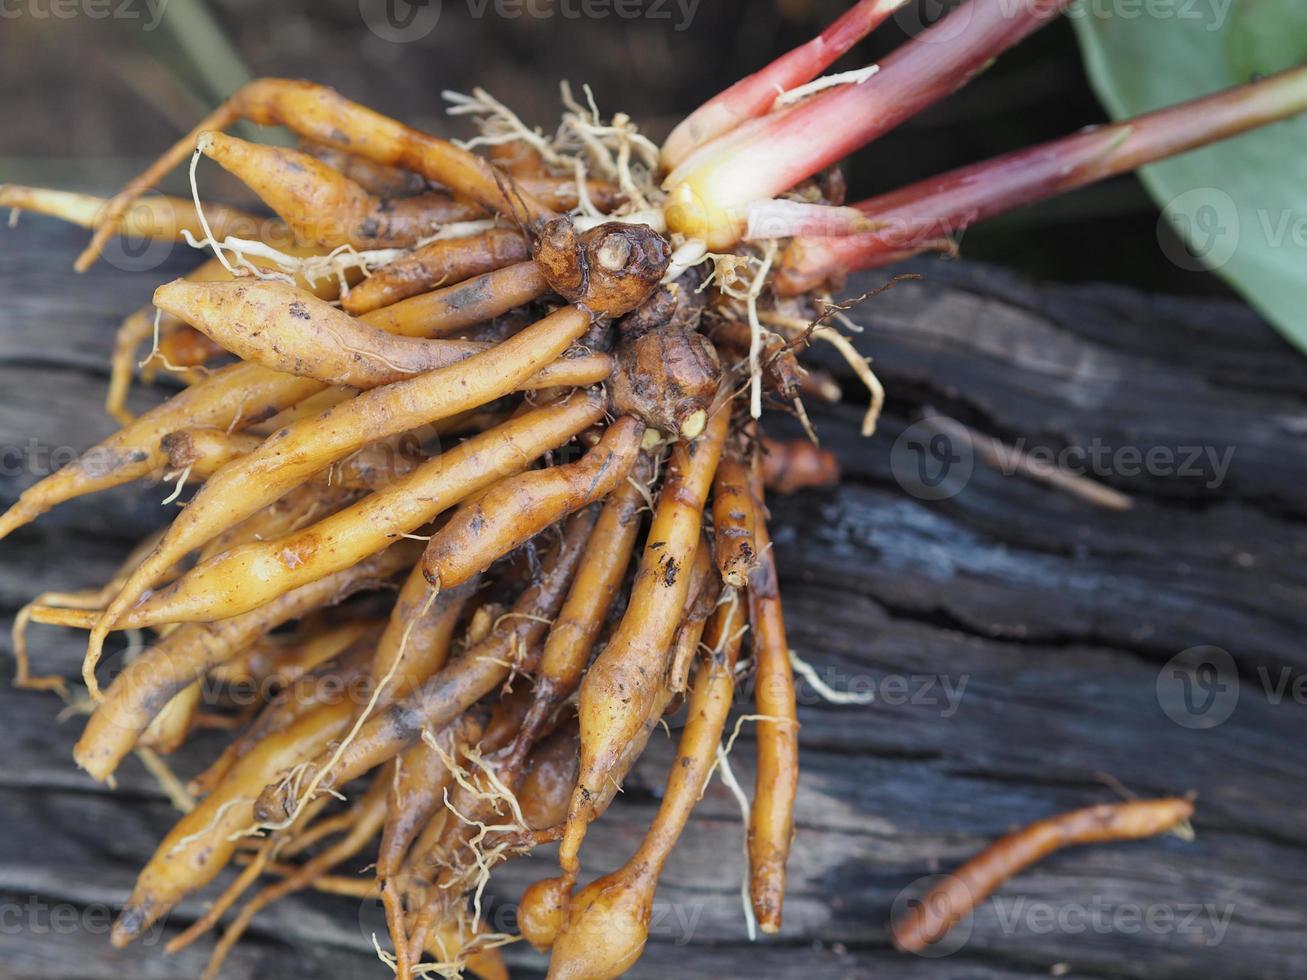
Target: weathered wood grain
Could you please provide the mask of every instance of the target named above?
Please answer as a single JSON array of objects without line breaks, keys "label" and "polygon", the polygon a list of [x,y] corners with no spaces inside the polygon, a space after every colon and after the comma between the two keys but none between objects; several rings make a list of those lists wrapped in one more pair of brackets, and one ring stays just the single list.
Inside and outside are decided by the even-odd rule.
[{"label": "weathered wood grain", "polygon": [[[844,487],[772,502],[792,644],[833,686],[876,690],[877,704],[825,706],[803,687],[803,765],[792,889],[782,936],[753,947],[745,943],[738,893],[742,838],[735,800],[715,781],[664,877],[654,938],[633,975],[1015,979],[1020,977],[1255,978],[1307,975],[1306,821],[1298,744],[1307,708],[1263,685],[1307,670],[1307,515],[1301,489],[1307,482],[1307,365],[1251,314],[1235,304],[1185,302],[1101,287],[1036,287],[989,268],[928,262],[928,282],[903,284],[859,308],[860,340],[892,394],[879,434],[859,440],[856,386],[846,380],[846,404],[814,412],[822,437],[846,464]],[[174,817],[151,779],[130,761],[113,792],[77,773],[69,756],[81,719],[60,720],[56,698],[0,689],[0,809],[9,832],[0,844],[0,977],[196,976],[207,945],[169,961],[153,946],[112,953],[99,926]],[[0,236],[0,280],[11,298],[0,318],[0,448],[87,446],[111,429],[101,414],[105,357],[114,325],[185,261],[135,275],[107,269],[79,279],[65,269],[83,235],[34,218]],[[1041,815],[1114,797],[1101,772],[1141,794],[1199,792],[1196,842],[1167,839],[1064,853],[1020,876],[978,912],[965,945],[939,960],[901,956],[889,949],[886,926],[892,903],[920,877],[952,866],[993,837]],[[1235,450],[1224,480],[1104,469],[1097,477],[1134,497],[1134,509],[1118,514],[979,464],[960,494],[932,503],[905,493],[892,464],[897,437],[928,408],[1026,446]],[[159,488],[134,488],[63,506],[0,545],[0,610],[7,617],[35,591],[97,585],[131,542],[164,518]],[[369,946],[381,916],[369,905],[310,894],[268,910],[229,964],[228,977],[384,975]],[[1239,666],[1240,699],[1228,721],[1207,731],[1181,727],[1161,709],[1158,676],[1170,657],[1198,644],[1226,648]],[[655,808],[672,747],[659,737],[582,855],[596,873],[624,861]],[[507,926],[520,888],[549,869],[547,854],[502,869],[489,914]],[[38,627],[31,638],[42,665],[72,675],[81,654],[75,633]],[[197,770],[221,742],[205,736],[174,761],[183,774]],[[0,503],[36,477],[32,466],[0,471]],[[753,766],[748,725],[732,758],[746,785]],[[523,976],[537,975],[543,960],[515,946],[508,953]],[[199,898],[178,909],[166,928],[179,929],[203,907]],[[76,920],[71,927],[48,927],[54,907]]]}]

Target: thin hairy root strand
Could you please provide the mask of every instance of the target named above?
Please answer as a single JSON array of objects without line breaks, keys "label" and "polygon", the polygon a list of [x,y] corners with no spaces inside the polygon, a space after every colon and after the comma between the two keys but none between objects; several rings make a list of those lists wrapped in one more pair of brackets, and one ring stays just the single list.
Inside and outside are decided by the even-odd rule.
[{"label": "thin hairy root strand", "polygon": [[528,472],[499,482],[475,500],[462,505],[432,539],[421,561],[427,581],[438,590],[457,586],[488,567],[496,558],[513,550],[567,515],[607,496],[628,477],[640,451],[644,430],[643,423],[625,416],[608,426],[598,444],[580,461]]},{"label": "thin hairy root strand", "polygon": [[339,602],[352,593],[384,581],[413,562],[419,548],[415,542],[402,541],[381,555],[302,587],[253,612],[211,623],[191,624],[178,629],[125,668],[111,684],[103,701],[98,705],[73,751],[76,762],[97,780],[107,779],[154,717],[170,699],[216,664],[229,658],[276,627],[317,608]]},{"label": "thin hairy root strand", "polygon": [[704,506],[722,452],[730,420],[729,403],[722,399],[713,408],[702,436],[696,441],[676,444],[625,614],[604,651],[588,670],[580,688],[581,774],[570,809],[566,833],[559,851],[564,872],[574,877],[579,868],[578,850],[593,814],[593,800],[604,791],[622,747],[629,742],[649,713],[657,686],[664,676],[673,636],[690,588],[690,570],[700,542]]},{"label": "thin hairy root strand", "polygon": [[[593,527],[596,516],[584,510],[571,518],[550,564],[521,595],[489,636],[427,681],[416,693],[367,720],[346,745],[310,764],[310,792],[329,792],[397,755],[427,730],[435,730],[445,725],[506,680],[515,669],[529,670],[531,665],[523,660],[541,641],[548,623],[561,607]],[[260,823],[275,825],[286,820],[299,805],[295,786],[270,785],[260,796],[255,810]]]},{"label": "thin hairy root strand", "polygon": [[1191,798],[1171,798],[1098,805],[1041,820],[998,841],[943,878],[929,893],[912,902],[908,913],[893,924],[891,931],[894,944],[905,952],[919,952],[942,939],[956,923],[971,913],[984,899],[1014,875],[1060,849],[1073,846],[1148,838],[1176,829],[1191,817],[1195,809]]},{"label": "thin hairy root strand", "polygon": [[739,595],[732,589],[713,613],[704,636],[709,658],[701,667],[689,697],[687,718],[660,807],[639,848],[621,868],[594,881],[572,899],[566,922],[553,944],[549,975],[554,980],[603,980],[621,975],[640,957],[647,939],[654,894],[664,864],[674,848],[710,776],[732,702],[735,663],[739,653],[745,616]]},{"label": "thin hairy root strand", "polygon": [[[418,467],[415,471],[347,508],[297,532],[232,548],[195,567],[175,584],[155,593],[127,612],[120,625],[143,625],[158,622],[202,621],[237,615],[253,610],[295,588],[350,567],[354,563],[387,547],[396,537],[413,532],[445,510],[522,468],[602,418],[605,403],[599,393],[585,392],[530,412],[466,441]],[[221,474],[205,486],[210,488],[221,478]]]},{"label": "thin hairy root strand", "polygon": [[89,689],[98,694],[94,673],[108,632],[160,574],[183,555],[332,464],[369,443],[484,404],[506,394],[557,357],[589,327],[590,317],[577,307],[565,307],[490,350],[452,366],[358,395],[315,418],[300,420],[270,437],[257,450],[231,463],[207,481],[174,522],[155,552],[139,567],[91,632],[82,673]]},{"label": "thin hairy root strand", "polygon": [[755,670],[754,698],[758,714],[756,780],[748,837],[750,865],[749,893],[759,929],[771,935],[780,930],[788,860],[794,829],[794,808],[798,777],[798,726],[794,681],[784,623],[773,549],[767,529],[760,460],[755,452],[750,478],[750,489],[756,510],[755,538],[759,562],[748,578],[748,600]]}]

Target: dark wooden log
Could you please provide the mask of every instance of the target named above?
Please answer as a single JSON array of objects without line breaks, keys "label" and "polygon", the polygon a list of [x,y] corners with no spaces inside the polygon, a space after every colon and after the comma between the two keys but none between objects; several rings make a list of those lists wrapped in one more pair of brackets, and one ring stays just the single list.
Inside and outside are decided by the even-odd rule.
[{"label": "dark wooden log", "polygon": [[[1297,745],[1307,715],[1293,684],[1307,668],[1307,455],[1307,364],[1242,305],[1151,297],[1105,286],[1037,287],[992,268],[934,261],[917,267],[928,280],[902,284],[852,314],[866,329],[858,339],[891,393],[877,436],[858,438],[859,392],[835,359],[813,352],[845,379],[846,403],[812,411],[825,444],[840,453],[846,477],[842,487],[771,502],[792,645],[833,687],[876,692],[870,706],[828,706],[802,685],[803,766],[791,890],[781,936],[749,946],[738,897],[742,834],[735,799],[714,781],[664,877],[652,942],[632,976],[928,977],[1004,980],[1026,977],[1250,978],[1307,976],[1307,888],[1302,875],[1307,823]],[[53,697],[0,688],[0,807],[8,833],[0,844],[0,978],[196,976],[208,944],[168,960],[156,942],[112,953],[105,935],[106,918],[175,816],[152,779],[129,760],[114,791],[94,784],[72,766],[69,749],[82,724]],[[0,330],[0,503],[10,503],[57,447],[85,448],[112,429],[99,408],[115,322],[147,300],[153,287],[195,262],[179,249],[159,268],[131,274],[103,266],[81,278],[67,269],[83,233],[30,218],[0,236],[0,276],[7,299]],[[964,943],[945,958],[905,957],[890,950],[886,925],[893,903],[921,877],[953,866],[994,837],[1038,817],[1115,797],[1103,773],[1142,795],[1198,792],[1197,841],[1166,839],[1066,852],[1017,877],[977,913]],[[98,585],[133,541],[166,518],[160,488],[135,487],[63,506],[0,545],[0,607],[7,618],[36,591]],[[934,501],[912,495],[910,429],[926,411],[944,413],[982,432],[1028,448],[1105,447],[1094,478],[1132,496],[1134,508],[1116,513],[978,462],[959,493]],[[375,904],[311,895],[291,898],[262,915],[226,969],[229,977],[385,975],[369,939],[384,926]],[[673,748],[659,737],[582,854],[594,873],[624,861],[655,808]],[[1234,669],[1218,676],[1211,715],[1180,711],[1172,657],[1198,645],[1228,650]],[[490,921],[511,927],[511,902],[551,865],[546,854],[503,867],[491,884]],[[42,627],[31,633],[39,668],[76,674],[81,635]],[[173,761],[179,773],[195,772],[221,743],[203,736]],[[731,759],[746,787],[752,772],[752,735],[747,724]],[[538,975],[543,959],[515,946],[507,954],[523,976]],[[164,926],[170,934],[198,915],[206,895],[183,904]],[[1215,453],[1183,468],[1190,446]],[[1233,452],[1226,472],[1200,465]],[[1152,468],[1129,463],[1155,450]]]}]

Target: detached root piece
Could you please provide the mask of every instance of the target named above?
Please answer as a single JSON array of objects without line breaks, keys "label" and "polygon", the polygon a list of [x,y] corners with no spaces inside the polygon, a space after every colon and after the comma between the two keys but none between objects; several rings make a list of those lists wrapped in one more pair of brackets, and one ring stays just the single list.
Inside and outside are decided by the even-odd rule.
[{"label": "detached root piece", "polygon": [[840,478],[840,467],[837,457],[832,453],[815,445],[807,439],[781,441],[764,437],[762,441],[762,459],[763,481],[766,489],[789,495],[803,489],[838,485]]},{"label": "detached root piece", "polygon": [[743,604],[732,589],[711,617],[704,640],[710,654],[701,666],[688,702],[687,719],[659,809],[638,850],[623,867],[591,883],[573,899],[564,929],[554,944],[549,973],[550,980],[603,980],[621,975],[639,958],[646,942],[655,890],[664,864],[674,848],[710,776],[732,702],[735,663],[740,649],[744,622]]},{"label": "detached root piece", "polygon": [[1195,809],[1191,798],[1172,798],[1099,805],[1040,820],[996,842],[946,877],[927,894],[913,902],[910,912],[891,926],[894,945],[906,952],[917,952],[942,939],[956,923],[971,913],[984,899],[1014,875],[1060,849],[1080,845],[1142,839],[1174,830],[1191,817]]},{"label": "detached root piece", "polygon": [[755,670],[755,704],[758,715],[755,795],[751,811],[748,841],[750,864],[749,892],[758,926],[764,933],[773,934],[780,930],[788,860],[794,829],[794,808],[799,769],[795,687],[783,617],[773,549],[766,526],[761,464],[755,453],[749,486],[755,509],[755,537],[759,564],[749,575],[748,596]]},{"label": "detached root piece", "polygon": [[722,399],[711,414],[703,435],[695,441],[676,445],[625,614],[604,651],[590,667],[580,688],[581,772],[569,812],[567,828],[560,851],[560,865],[573,881],[579,870],[579,849],[593,815],[593,801],[605,790],[623,747],[630,742],[651,710],[658,685],[665,675],[671,643],[690,587],[690,572],[700,541],[704,507],[731,421],[728,404]]},{"label": "detached root piece", "polygon": [[243,118],[260,125],[284,125],[306,139],[389,166],[413,171],[494,213],[502,213],[517,223],[528,224],[554,217],[553,213],[519,188],[514,188],[497,178],[491,167],[478,157],[450,143],[422,133],[346,99],[329,88],[302,81],[268,78],[247,84],[200,123],[111,200],[91,242],[74,266],[82,272],[95,261],[118,221],[136,199],[189,157],[204,132],[224,129]]},{"label": "detached root piece", "polygon": [[479,498],[462,506],[432,539],[421,561],[426,580],[439,590],[456,586],[489,567],[496,558],[513,550],[565,516],[606,496],[628,477],[639,453],[645,426],[631,417],[624,417],[609,425],[598,444],[579,462],[533,471],[501,481]]}]

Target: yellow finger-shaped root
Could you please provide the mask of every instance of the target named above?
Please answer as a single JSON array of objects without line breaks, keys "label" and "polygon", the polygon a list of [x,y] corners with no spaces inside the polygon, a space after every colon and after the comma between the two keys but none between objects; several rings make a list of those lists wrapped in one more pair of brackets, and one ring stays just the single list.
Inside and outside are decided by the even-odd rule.
[{"label": "yellow finger-shaped root", "polygon": [[549,630],[533,689],[532,703],[515,740],[511,755],[521,755],[530,749],[557,708],[576,690],[596,639],[625,579],[640,527],[640,510],[646,506],[647,487],[653,474],[653,459],[643,453],[624,482],[609,496],[601,512],[565,604]]},{"label": "yellow finger-shaped root", "polygon": [[[314,762],[309,768],[308,785],[316,792],[329,792],[390,759],[427,731],[443,727],[500,684],[517,668],[531,668],[525,660],[542,640],[547,624],[562,604],[594,524],[595,515],[583,511],[569,519],[562,540],[548,565],[515,602],[510,614],[502,617],[486,639],[474,646],[426,682],[417,692],[366,721],[348,744]],[[285,821],[300,805],[296,786],[271,785],[261,794],[255,809],[261,823],[274,825]]]},{"label": "yellow finger-shaped root", "polygon": [[349,313],[360,315],[386,308],[444,285],[459,283],[497,271],[526,263],[532,257],[526,239],[518,230],[510,228],[492,228],[474,235],[432,241],[374,271],[372,275],[349,291],[342,299],[342,304]]},{"label": "yellow finger-shaped root", "polygon": [[283,731],[269,737],[236,763],[218,788],[175,825],[144,868],[110,935],[116,948],[127,945],[172,908],[183,897],[209,883],[221,871],[236,850],[239,836],[253,824],[253,803],[261,788],[281,773],[317,753],[346,730],[353,716],[355,705],[346,699],[318,708]]},{"label": "yellow finger-shaped root", "polygon": [[645,425],[631,417],[622,417],[607,427],[599,443],[577,462],[528,472],[502,481],[477,498],[463,505],[431,540],[422,558],[422,568],[428,582],[440,589],[455,587],[488,567],[500,556],[516,549],[538,533],[573,512],[607,496],[628,477],[640,450]]},{"label": "yellow finger-shaped root", "polygon": [[736,452],[726,452],[713,483],[713,541],[716,563],[723,581],[732,588],[743,589],[747,583],[749,573],[757,563],[757,549],[754,537],[754,512],[749,491],[749,466]]},{"label": "yellow finger-shaped root", "polygon": [[555,941],[548,974],[556,980],[603,980],[621,975],[641,956],[648,934],[650,915],[659,876],[708,780],[731,706],[734,687],[734,669],[740,646],[745,615],[737,594],[733,590],[713,614],[704,639],[711,654],[698,673],[688,701],[687,718],[659,810],[637,851],[623,867],[594,881],[573,898],[564,928]]},{"label": "yellow finger-shaped root", "polygon": [[[142,343],[154,336],[157,320],[160,340],[158,350],[151,352],[151,357],[140,366],[143,376],[152,373],[154,368],[162,363],[185,366],[171,339],[177,337],[184,324],[170,316],[158,316],[152,304],[126,317],[119,329],[110,361],[110,378],[105,407],[107,413],[122,425],[128,425],[135,417],[126,407],[126,398],[138,365],[137,353]],[[223,282],[232,280],[231,273],[217,258],[205,262],[183,278],[193,282]],[[333,276],[309,281],[297,276],[297,286],[325,300],[335,299],[339,292],[338,282]],[[192,331],[192,335],[203,339],[208,358],[221,351],[211,341]],[[271,265],[269,261],[254,257],[249,260],[256,266]],[[191,359],[193,363],[208,363]]]},{"label": "yellow finger-shaped root", "polygon": [[377,163],[366,158],[301,138],[299,148],[336,170],[372,194],[382,197],[410,197],[428,189],[428,183],[417,174],[397,168]]},{"label": "yellow finger-shaped root", "polygon": [[[218,619],[254,609],[294,588],[337,571],[388,546],[397,536],[411,533],[449,507],[516,472],[602,418],[605,407],[601,394],[581,391],[567,399],[533,411],[464,442],[420,466],[417,470],[334,515],[293,534],[236,547],[199,565],[172,586],[155,593],[122,616],[122,626]],[[222,479],[219,473],[206,487]]]},{"label": "yellow finger-shaped root", "polygon": [[315,880],[362,850],[376,835],[384,822],[390,773],[382,771],[352,811],[352,822],[347,833],[280,881],[263,889],[244,906],[226,930],[214,950],[201,980],[211,980],[216,977],[226,957],[244,933],[259,911],[288,895],[312,885]]},{"label": "yellow finger-shaped root", "polygon": [[[549,286],[538,266],[532,261],[515,261],[482,272],[448,287],[427,292],[418,289],[411,297],[365,310],[359,309],[360,303],[351,301],[361,290],[377,280],[379,272],[348,295],[343,302],[344,308],[368,324],[396,335],[431,338],[452,336],[538,299],[549,291]],[[439,279],[455,281],[463,277],[452,273]],[[465,239],[437,244],[456,245]]]},{"label": "yellow finger-shaped root", "polygon": [[[135,201],[129,210],[116,218],[110,233],[142,238],[182,241],[184,230],[197,239],[205,236],[192,200],[163,196],[153,196]],[[107,199],[86,194],[8,184],[0,185],[0,208],[11,208],[55,217],[87,229],[101,229],[109,216]],[[206,203],[203,211],[219,241],[228,234],[246,238],[257,238],[259,229],[267,225],[265,220],[226,205]]]},{"label": "yellow finger-shaped root", "polygon": [[[262,437],[249,433],[229,433],[214,426],[182,429],[165,436],[162,444],[174,471],[189,469],[189,479],[199,481],[207,479],[228,463],[253,451],[263,441]],[[350,490],[377,490],[412,472],[426,458],[415,448],[406,448],[402,437],[398,446],[391,441],[382,441],[367,446],[311,478],[332,487]]]},{"label": "yellow finger-shaped root", "polygon": [[286,222],[300,243],[330,250],[346,244],[359,249],[407,247],[437,232],[445,223],[471,220],[485,215],[479,207],[457,201],[446,193],[429,192],[394,200],[377,197],[319,159],[297,150],[251,143],[211,130],[200,135],[195,148],[241,180]]},{"label": "yellow finger-shaped root", "polygon": [[1194,815],[1194,802],[1188,798],[1164,798],[1094,806],[1047,818],[1002,838],[946,876],[929,893],[910,905],[910,911],[891,926],[892,939],[899,950],[919,952],[942,938],[1007,879],[1063,847],[1142,839],[1171,831]]},{"label": "yellow finger-shaped root", "polygon": [[761,468],[755,454],[750,483],[756,510],[755,524],[758,564],[749,577],[748,596],[755,667],[755,704],[758,715],[755,795],[751,810],[748,840],[750,867],[750,898],[759,928],[769,934],[780,931],[787,865],[794,831],[794,808],[799,773],[798,728],[794,683],[773,552],[766,527]]},{"label": "yellow finger-shaped root", "polygon": [[224,751],[211,765],[188,782],[187,788],[195,796],[206,796],[223,780],[237,762],[270,735],[288,728],[302,717],[324,705],[343,699],[353,699],[356,704],[368,694],[368,664],[373,650],[362,640],[343,653],[337,662],[325,666],[315,673],[315,684],[295,685],[278,693],[277,699],[266,705],[253,721]]},{"label": "yellow finger-shaped root", "polygon": [[[492,348],[490,344],[453,340],[432,340],[397,336],[352,317],[333,306],[285,284],[275,282],[203,284],[177,280],[156,289],[154,304],[191,324],[241,358],[276,370],[361,389],[390,384],[418,374],[449,366]],[[605,355],[591,355],[584,367],[571,358],[549,366],[522,386],[528,388],[560,386],[577,376],[578,369],[592,368],[594,381],[603,380],[611,371],[611,360]]]},{"label": "yellow finger-shaped root", "polygon": [[384,630],[384,623],[371,619],[357,619],[320,632],[297,644],[291,646],[272,666],[263,679],[269,687],[285,690],[302,678],[345,653],[356,645],[374,650]]},{"label": "yellow finger-shaped root", "polygon": [[[390,792],[388,811],[376,862],[376,872],[379,879],[389,878],[399,874],[411,845],[444,801],[444,793],[453,780],[444,757],[453,758],[459,742],[467,742],[477,726],[472,718],[458,720],[433,735],[445,757],[426,741],[419,741],[398,757],[396,774]],[[402,945],[396,936],[396,951]]]},{"label": "yellow finger-shaped root", "polygon": [[455,588],[435,594],[428,587],[419,565],[415,565],[410,571],[397,599],[384,633],[376,647],[371,666],[370,685],[377,693],[377,705],[383,707],[411,694],[431,676],[442,668],[448,659],[456,625],[465,605],[480,584],[476,578]]},{"label": "yellow finger-shaped root", "polygon": [[192,624],[177,630],[127,666],[111,684],[103,702],[96,708],[74,750],[74,760],[97,780],[107,779],[154,717],[176,694],[218,663],[228,659],[271,630],[314,609],[340,601],[357,590],[382,583],[416,559],[417,543],[404,541],[379,556],[294,591],[252,613],[204,624]]},{"label": "yellow finger-shaped root", "polygon": [[690,585],[690,570],[700,541],[704,504],[724,446],[730,419],[729,404],[718,403],[698,441],[676,445],[625,615],[606,647],[587,672],[580,689],[581,774],[569,814],[567,832],[560,849],[560,863],[568,874],[577,872],[579,848],[592,815],[592,800],[605,788],[622,746],[629,742],[649,714],[656,689],[663,680],[673,636],[680,621]]},{"label": "yellow finger-shaped root", "polygon": [[207,481],[177,518],[154,553],[140,566],[90,634],[82,675],[93,696],[99,695],[94,675],[106,635],[146,588],[182,556],[319,472],[365,445],[484,404],[510,392],[555,359],[589,327],[590,317],[581,308],[565,307],[490,350],[448,368],[423,374],[407,381],[368,391],[315,417],[298,421],[269,437],[257,450],[229,464]]},{"label": "yellow finger-shaped root", "polygon": [[140,735],[137,743],[139,747],[149,748],[164,754],[171,754],[182,746],[190,732],[194,716],[200,705],[203,693],[201,683],[197,680],[183,688],[164,706]]},{"label": "yellow finger-shaped root", "polygon": [[225,427],[242,418],[247,422],[271,414],[322,387],[321,382],[275,373],[257,365],[240,364],[228,367],[173,397],[22,493],[18,500],[0,519],[0,539],[59,504],[96,491],[112,488],[164,469],[167,459],[160,442],[167,433],[184,426],[201,424]]},{"label": "yellow finger-shaped root", "polygon": [[203,132],[224,129],[242,117],[261,125],[285,125],[303,138],[386,165],[413,171],[486,208],[524,224],[556,217],[554,213],[521,189],[502,180],[485,161],[451,143],[420,132],[344,98],[331,89],[304,81],[267,78],[248,83],[195,127],[119,193],[106,207],[102,223],[74,267],[83,272],[95,261],[118,220],[137,198],[190,156]]}]

